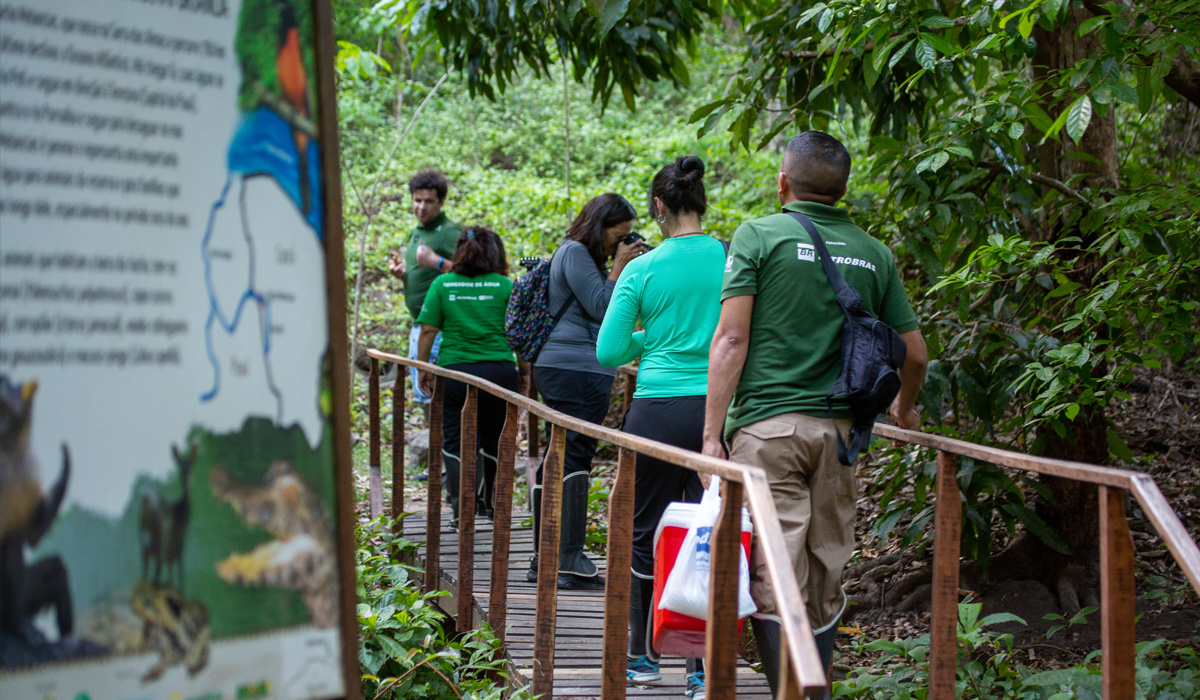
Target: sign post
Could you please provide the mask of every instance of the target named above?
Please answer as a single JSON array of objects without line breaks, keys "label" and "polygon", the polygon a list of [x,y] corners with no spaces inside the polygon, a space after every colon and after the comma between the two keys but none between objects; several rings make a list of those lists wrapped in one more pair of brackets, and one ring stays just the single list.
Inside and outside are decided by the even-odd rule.
[{"label": "sign post", "polygon": [[192,699],[357,697],[354,550],[340,189],[332,70],[334,45],[329,0],[0,0],[0,696],[5,698]]}]

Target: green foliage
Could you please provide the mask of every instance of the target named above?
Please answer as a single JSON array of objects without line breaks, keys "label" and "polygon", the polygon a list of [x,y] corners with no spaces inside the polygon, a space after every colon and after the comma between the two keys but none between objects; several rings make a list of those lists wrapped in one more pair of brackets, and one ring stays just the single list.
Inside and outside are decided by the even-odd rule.
[{"label": "green foliage", "polygon": [[487,626],[456,638],[449,637],[442,626],[447,621],[434,605],[433,599],[449,594],[442,592],[422,593],[409,573],[420,571],[396,561],[392,549],[411,550],[411,543],[380,530],[382,520],[376,520],[369,528],[360,526],[357,531],[359,546],[357,553],[359,656],[363,672],[363,696],[369,698],[407,698],[497,700],[507,697],[519,700],[530,697],[523,688],[507,694],[504,686],[496,683],[492,678],[507,679],[500,643]]},{"label": "green foliage", "polygon": [[[993,632],[987,628],[1004,623],[1026,623],[1018,617],[1004,612],[980,618],[981,604],[961,603],[959,607],[957,634],[959,656],[955,696],[964,700],[1101,700],[1101,673],[1097,659],[1099,652],[1092,653],[1083,665],[1041,672],[1013,662],[1012,634]],[[833,683],[833,698],[850,700],[923,700],[928,697],[929,635],[896,640],[878,640],[862,645],[860,650],[879,653],[878,668],[852,671],[847,680]],[[1200,658],[1193,649],[1175,646],[1161,639],[1136,645],[1136,700],[1180,700],[1193,697],[1200,685]],[[1086,613],[1080,613],[1069,624],[1086,623]]]}]

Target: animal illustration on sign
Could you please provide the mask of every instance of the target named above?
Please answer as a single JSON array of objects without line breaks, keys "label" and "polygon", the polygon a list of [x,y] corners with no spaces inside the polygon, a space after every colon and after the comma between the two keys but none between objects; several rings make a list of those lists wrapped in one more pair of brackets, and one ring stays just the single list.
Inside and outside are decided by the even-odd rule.
[{"label": "animal illustration on sign", "polygon": [[267,530],[275,538],[246,553],[235,553],[217,564],[218,575],[230,584],[284,588],[299,591],[312,616],[313,625],[332,628],[337,622],[338,600],[333,522],[326,504],[285,459],[273,463],[259,483],[234,480],[222,466],[214,467],[208,476],[214,495],[231,506],[244,521]]},{"label": "animal illustration on sign", "polygon": [[[139,523],[139,534],[144,578],[158,585],[162,584],[162,571],[165,565],[167,583],[171,581],[173,569],[177,574],[178,591],[183,592],[184,542],[190,515],[188,478],[197,453],[197,449],[194,444],[186,455],[181,455],[177,446],[172,446],[172,455],[179,471],[182,493],[178,500],[167,500],[157,488],[143,493]],[[150,560],[154,561],[153,578],[150,577]]]}]

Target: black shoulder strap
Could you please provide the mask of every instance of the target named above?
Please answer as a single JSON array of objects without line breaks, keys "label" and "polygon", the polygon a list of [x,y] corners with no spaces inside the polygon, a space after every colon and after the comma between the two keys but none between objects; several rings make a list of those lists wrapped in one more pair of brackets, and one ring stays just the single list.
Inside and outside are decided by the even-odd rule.
[{"label": "black shoulder strap", "polygon": [[830,283],[841,306],[848,314],[853,309],[861,308],[861,295],[847,283],[835,266],[824,242],[811,220],[804,213],[784,210],[804,227],[810,236]]},{"label": "black shoulder strap", "polygon": [[[573,291],[568,283],[566,283],[568,291],[568,297],[567,299],[553,317],[551,328],[556,327],[572,304],[576,299]],[[549,295],[549,285],[553,279],[553,262],[555,257],[561,249],[561,247],[551,256],[550,263],[551,266],[549,278],[547,285],[547,295]]]}]

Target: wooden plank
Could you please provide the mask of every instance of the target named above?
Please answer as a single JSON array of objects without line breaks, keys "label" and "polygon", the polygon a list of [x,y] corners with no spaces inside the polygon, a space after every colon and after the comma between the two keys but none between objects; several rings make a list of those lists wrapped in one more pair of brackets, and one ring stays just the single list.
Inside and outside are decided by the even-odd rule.
[{"label": "wooden plank", "polygon": [[637,479],[637,455],[631,451],[622,449],[617,457],[617,476],[608,495],[608,554],[606,562],[607,576],[605,584],[604,649],[604,682],[600,689],[600,696],[606,700],[625,700],[625,682],[626,650],[629,638],[629,605],[631,569],[634,558],[634,485]]},{"label": "wooden plank", "polygon": [[315,74],[316,108],[322,189],[324,262],[326,290],[326,316],[328,332],[329,378],[332,407],[330,418],[334,460],[335,514],[339,595],[339,642],[345,698],[360,698],[361,671],[358,656],[358,636],[356,580],[356,541],[354,469],[351,441],[352,422],[350,406],[352,395],[348,344],[346,287],[345,283],[343,215],[340,181],[341,173],[334,63],[330,58],[336,56],[338,49],[333,32],[332,0],[317,0],[312,6],[315,35]]},{"label": "wooden plank", "polygon": [[[442,452],[443,430],[444,378],[435,374],[434,381],[434,390],[431,399],[429,418],[429,439],[427,481],[427,508],[426,533],[441,533]],[[438,590],[440,547],[440,537],[428,537],[426,542],[425,571],[425,590],[429,591]]]},{"label": "wooden plank", "polygon": [[393,419],[392,446],[393,457],[392,466],[392,504],[391,515],[393,519],[393,527],[404,511],[405,499],[405,466],[406,438],[405,434],[406,380],[407,371],[396,364],[397,375],[393,388],[393,398],[392,415]]},{"label": "wooden plank", "polygon": [[503,642],[505,638],[507,604],[507,583],[510,565],[510,556],[514,476],[517,436],[519,425],[519,408],[512,404],[507,404],[505,424],[499,440],[495,490],[494,522],[491,543],[491,572],[488,596],[488,618],[495,634]]},{"label": "wooden plank", "polygon": [[562,485],[566,430],[561,425],[553,425],[547,454],[542,464],[542,497],[540,517],[540,528],[537,615],[533,665],[534,670],[532,686],[532,694],[550,697],[553,690],[554,651],[557,602],[557,580],[562,499]]},{"label": "wooden plank", "polygon": [[954,700],[956,691],[956,676],[958,601],[962,504],[957,482],[957,459],[948,453],[939,450],[937,457],[935,520],[931,633],[929,700]]},{"label": "wooden plank", "polygon": [[622,449],[619,453],[615,479],[611,488],[608,509],[607,575],[605,593],[605,605],[606,613],[603,617],[603,681],[600,696],[605,700],[623,700],[626,696],[626,676],[631,576],[634,503],[634,490],[636,478],[636,453]]},{"label": "wooden plank", "polygon": [[[789,655],[789,666],[797,676],[798,684],[804,692],[811,694],[816,691],[823,692],[827,685],[812,631],[804,606],[793,566],[784,542],[777,512],[765,473],[760,468],[747,468],[745,486],[746,493],[756,530],[756,537],[765,559],[772,590],[776,592],[776,602],[784,638],[792,641],[785,646]],[[791,590],[791,595],[778,593]]]},{"label": "wooden plank", "polygon": [[1101,569],[1101,594],[1102,697],[1106,700],[1133,700],[1135,696],[1135,614],[1136,596],[1134,574],[1134,548],[1125,513],[1124,491],[1102,485],[1099,490]]},{"label": "wooden plank", "polygon": [[381,439],[380,422],[380,393],[379,360],[371,357],[370,364],[368,388],[369,438],[369,511],[372,519],[378,518],[382,513],[382,486],[380,444]]},{"label": "wooden plank", "polygon": [[721,484],[721,510],[710,540],[710,561],[711,565],[706,646],[705,681],[708,700],[724,700],[736,698],[736,671],[739,636],[737,632],[738,588],[739,581],[743,491],[742,484],[723,480]]},{"label": "wooden plank", "polygon": [[471,610],[475,546],[474,535],[475,519],[478,436],[477,427],[478,405],[478,389],[469,385],[460,417],[459,498],[458,554],[457,578],[459,603],[456,624],[459,633],[465,633],[472,628]]}]

